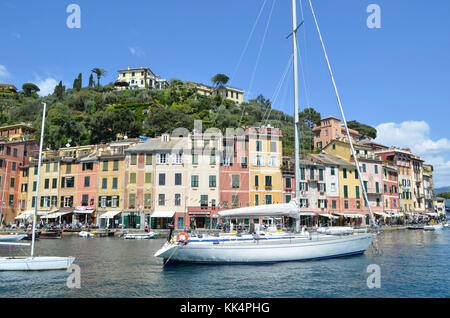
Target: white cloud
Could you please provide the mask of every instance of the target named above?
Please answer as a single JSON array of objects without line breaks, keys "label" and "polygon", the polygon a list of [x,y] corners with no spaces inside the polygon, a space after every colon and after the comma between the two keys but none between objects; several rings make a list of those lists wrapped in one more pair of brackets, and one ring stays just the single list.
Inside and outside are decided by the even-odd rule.
[{"label": "white cloud", "polygon": [[145,52],[139,47],[130,47],[128,48],[131,54],[137,56],[137,57],[141,57],[145,56]]},{"label": "white cloud", "polygon": [[433,165],[434,169],[434,178],[435,186],[437,187],[450,185],[450,160],[444,158],[450,156],[450,140],[446,138],[442,138],[437,140],[430,139],[430,127],[428,123],[424,121],[406,121],[401,123],[384,123],[377,126],[377,135],[376,142],[389,146],[394,146],[402,148],[410,148],[413,153],[419,156],[428,163]]},{"label": "white cloud", "polygon": [[52,78],[47,78],[43,80],[39,79],[36,83],[36,84],[40,89],[41,90],[37,93],[41,96],[48,96],[48,95],[53,93],[54,92],[54,88],[58,85],[58,81]]},{"label": "white cloud", "polygon": [[4,65],[0,65],[0,79],[5,79],[10,77],[10,73],[9,73]]}]

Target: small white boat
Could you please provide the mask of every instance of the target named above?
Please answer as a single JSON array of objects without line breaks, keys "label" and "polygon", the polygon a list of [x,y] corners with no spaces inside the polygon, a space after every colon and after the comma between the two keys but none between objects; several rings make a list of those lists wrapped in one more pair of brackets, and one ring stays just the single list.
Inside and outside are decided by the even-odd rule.
[{"label": "small white boat", "polygon": [[428,231],[432,231],[443,230],[444,226],[441,224],[436,224],[434,225],[426,225],[424,226],[424,230]]},{"label": "small white boat", "polygon": [[17,242],[28,236],[27,234],[9,234],[5,235],[0,235],[0,242]]},{"label": "small white boat", "polygon": [[128,233],[124,235],[124,239],[131,239],[140,240],[151,239],[156,238],[156,233],[152,232],[148,232],[150,233],[141,234],[143,233]]},{"label": "small white boat", "polygon": [[80,238],[81,237],[86,237],[84,238],[89,237],[95,237],[95,235],[93,233],[85,231],[83,231],[79,233]]},{"label": "small white boat", "polygon": [[74,257],[0,257],[0,271],[28,271],[51,270],[57,270],[66,269],[71,266],[75,259]]}]

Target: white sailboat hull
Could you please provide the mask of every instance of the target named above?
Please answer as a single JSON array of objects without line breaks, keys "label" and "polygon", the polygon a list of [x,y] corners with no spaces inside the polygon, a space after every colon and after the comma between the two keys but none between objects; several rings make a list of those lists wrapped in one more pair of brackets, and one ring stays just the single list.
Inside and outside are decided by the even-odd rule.
[{"label": "white sailboat hull", "polygon": [[17,242],[21,240],[26,237],[27,237],[27,235],[19,234],[14,234],[12,235],[0,235],[0,242]]},{"label": "white sailboat hull", "polygon": [[352,255],[361,254],[368,248],[372,241],[374,236],[373,234],[365,234],[363,235],[351,235],[343,237],[328,236],[328,238],[314,239],[314,235],[311,239],[296,240],[296,242],[289,241],[283,242],[257,241],[235,244],[228,244],[224,243],[214,244],[213,243],[205,244],[188,243],[187,245],[166,243],[154,256],[162,258],[169,263],[208,263],[212,264],[219,263],[269,263],[332,258]]},{"label": "white sailboat hull", "polygon": [[73,257],[0,257],[0,271],[28,271],[51,270],[57,270],[66,269],[74,262],[75,258]]}]

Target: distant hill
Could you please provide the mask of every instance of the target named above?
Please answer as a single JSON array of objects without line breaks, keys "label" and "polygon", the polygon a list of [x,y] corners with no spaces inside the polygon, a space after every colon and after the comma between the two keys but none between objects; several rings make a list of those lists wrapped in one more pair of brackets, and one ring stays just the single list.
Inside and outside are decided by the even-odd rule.
[{"label": "distant hill", "polygon": [[435,193],[436,195],[442,193],[446,192],[450,192],[450,186],[446,186],[446,187],[435,188]]}]

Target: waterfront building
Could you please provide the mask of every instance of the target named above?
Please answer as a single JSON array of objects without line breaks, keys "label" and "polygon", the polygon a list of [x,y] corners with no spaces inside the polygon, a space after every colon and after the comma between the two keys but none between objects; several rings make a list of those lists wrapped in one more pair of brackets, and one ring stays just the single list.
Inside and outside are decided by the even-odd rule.
[{"label": "waterfront building", "polygon": [[[385,216],[383,206],[383,195],[382,162],[381,158],[375,155],[371,147],[356,142],[354,145],[356,156],[360,165],[360,171],[364,186],[372,212],[381,216]],[[324,149],[325,152],[338,156],[350,163],[354,163],[349,143],[341,140],[332,140]],[[359,201],[361,199],[364,204],[363,211],[368,211],[367,204],[365,201],[363,196],[359,178],[355,168],[355,174],[353,179],[356,180],[356,184],[349,185],[355,190],[356,205],[361,209]]]},{"label": "waterfront building", "polygon": [[296,194],[295,190],[296,185],[295,178],[295,162],[289,157],[283,157],[282,160],[282,167],[281,165],[282,175],[283,199],[282,203],[289,203],[291,200],[296,198]]},{"label": "waterfront building", "polygon": [[[314,147],[321,149],[327,146],[332,140],[339,139],[347,139],[346,131],[344,126],[338,118],[331,116],[322,119],[319,124],[315,124],[312,131],[314,136]],[[350,136],[353,142],[359,140],[361,136],[357,130],[349,129]]]},{"label": "waterfront building", "polygon": [[386,161],[384,161],[382,166],[383,172],[383,199],[384,211],[387,213],[394,214],[400,212],[400,201],[398,183],[398,168]]},{"label": "waterfront building", "polygon": [[375,154],[380,157],[383,161],[387,161],[388,164],[397,166],[398,172],[399,193],[400,207],[400,211],[406,213],[413,213],[413,205],[414,201],[413,196],[413,189],[414,185],[411,161],[411,151],[408,149],[402,149],[396,148],[390,147],[392,148],[387,148],[376,150]]},{"label": "waterfront building", "polygon": [[282,146],[282,132],[279,128],[265,127],[249,127],[246,133],[249,137],[248,142],[249,152],[250,204],[251,206],[269,204],[278,204],[283,202],[282,191],[282,177],[281,168]]},{"label": "waterfront building", "polygon": [[433,213],[434,211],[433,200],[434,194],[433,173],[433,165],[423,164],[423,184],[425,212],[428,213]]},{"label": "waterfront building", "polygon": [[[223,138],[223,153],[221,157],[219,183],[220,181],[220,202],[219,206],[221,210],[235,208],[250,206],[250,186],[249,157],[249,137],[245,129],[237,129],[236,134],[228,133]],[[254,205],[260,204],[259,195],[254,200]],[[253,187],[255,187],[255,178],[253,181]],[[259,187],[259,179],[256,179],[257,183]]]},{"label": "waterfront building", "polygon": [[183,228],[195,224],[195,228],[206,229],[215,227],[217,223],[215,216],[218,211],[218,206],[220,199],[220,166],[222,150],[222,134],[219,130],[214,132],[212,130],[207,133],[195,132],[194,129],[194,134],[190,134],[188,140],[188,149],[190,149],[192,155],[187,158],[188,171],[188,191],[186,200],[187,204],[187,219],[185,216],[177,215],[177,228]]},{"label": "waterfront building", "polygon": [[21,167],[28,165],[29,161],[29,156],[33,156],[37,152],[39,147],[37,142],[34,140],[17,140],[11,141],[1,140],[0,145],[0,206],[3,223],[14,222],[17,215],[21,208],[22,200],[21,202],[22,196],[19,196],[21,185],[20,176],[21,178]]},{"label": "waterfront building", "polygon": [[[149,224],[152,229],[166,229],[168,224],[173,224],[175,218],[179,223],[183,223],[187,218],[187,203],[188,177],[188,166],[190,151],[187,137],[174,137],[168,134],[163,134],[161,137],[153,138],[126,151],[127,157],[130,152],[129,160],[131,161],[131,154],[147,154],[152,155],[153,169],[153,175],[150,180],[153,180],[153,206]],[[129,179],[125,178],[125,189],[127,189],[125,197],[125,208],[131,211],[136,211],[137,207],[136,199],[137,193],[137,187],[129,187],[128,184],[131,180],[132,176],[129,175],[129,171],[125,170],[125,174]],[[149,164],[147,169],[152,168]],[[151,173],[148,169],[146,173]],[[145,200],[145,192],[142,192],[144,196]],[[145,171],[144,167],[141,171]],[[147,178],[151,177],[147,174]]]},{"label": "waterfront building", "polygon": [[437,214],[445,215],[446,212],[445,207],[445,199],[441,197],[434,197],[433,202],[435,209],[434,213],[439,213]]},{"label": "waterfront building", "polygon": [[124,224],[125,228],[144,228],[144,225],[151,226],[151,216],[154,206],[153,201],[154,193],[153,189],[155,176],[155,161],[154,154],[149,150],[148,146],[144,143],[125,150],[124,173],[124,197],[125,201]]},{"label": "waterfront building", "polygon": [[[139,141],[133,140],[120,141],[112,142],[108,144],[99,146],[98,157],[99,164],[97,182],[98,185],[97,190],[97,224],[103,227],[117,227],[121,224],[125,224],[125,220],[121,213],[125,210],[124,201],[124,195],[125,191],[124,186],[124,168],[125,150],[134,145]],[[127,220],[129,225],[129,220]]]},{"label": "waterfront building", "polygon": [[413,185],[413,202],[414,212],[422,214],[425,213],[425,197],[424,193],[423,174],[423,160],[419,157],[411,154],[412,175]]},{"label": "waterfront building", "polygon": [[133,68],[129,68],[122,70],[118,70],[119,75],[117,79],[116,84],[120,82],[129,84],[126,86],[116,85],[116,90],[131,89],[155,89],[159,90],[166,89],[169,85],[166,79],[161,79],[159,75],[155,75],[150,69],[146,67]]}]

